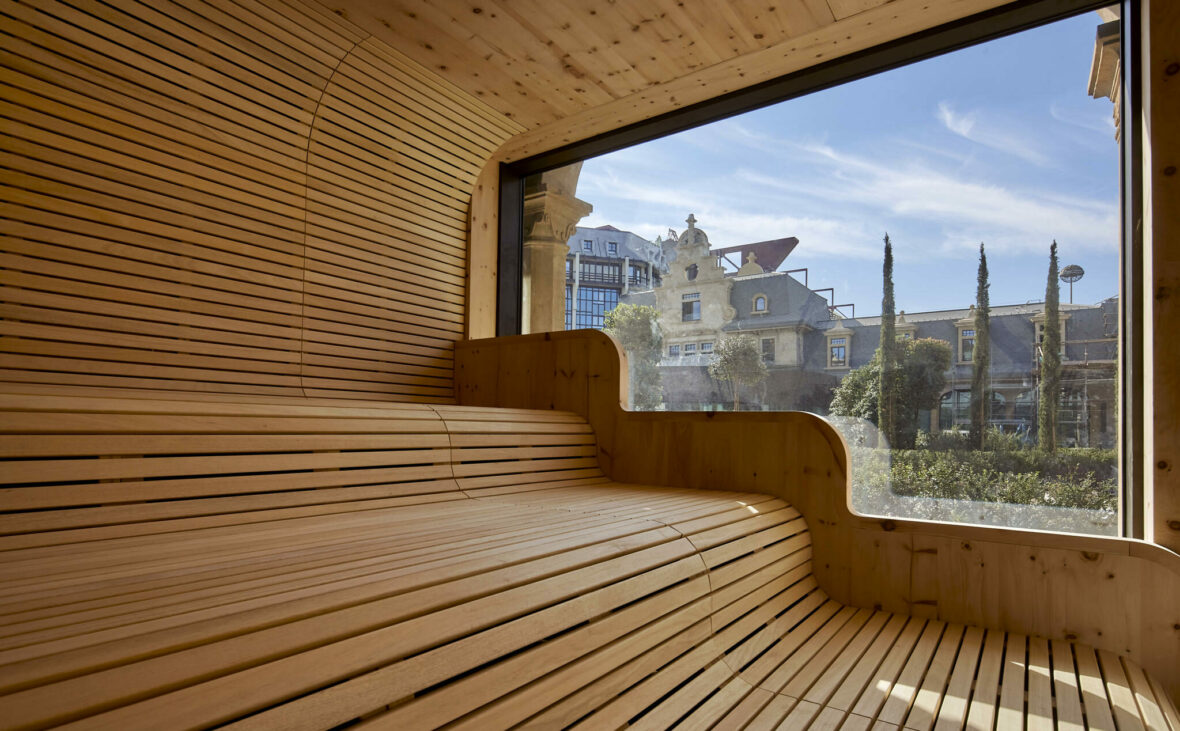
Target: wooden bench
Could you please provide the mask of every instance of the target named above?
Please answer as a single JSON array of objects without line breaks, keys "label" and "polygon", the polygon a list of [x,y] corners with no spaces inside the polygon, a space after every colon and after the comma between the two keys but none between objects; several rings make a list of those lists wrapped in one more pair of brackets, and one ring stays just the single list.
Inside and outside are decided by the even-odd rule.
[{"label": "wooden bench", "polygon": [[0,394],[3,499],[0,517],[0,727],[33,728],[66,723],[105,728],[329,728],[355,721],[382,728],[620,727],[893,729],[974,728],[1180,729],[1180,717],[1163,688],[1127,657],[1083,645],[843,605],[825,594],[812,570],[811,534],[799,511],[770,494],[616,484],[600,471],[595,435],[582,417],[563,412],[322,400],[125,398]]}]

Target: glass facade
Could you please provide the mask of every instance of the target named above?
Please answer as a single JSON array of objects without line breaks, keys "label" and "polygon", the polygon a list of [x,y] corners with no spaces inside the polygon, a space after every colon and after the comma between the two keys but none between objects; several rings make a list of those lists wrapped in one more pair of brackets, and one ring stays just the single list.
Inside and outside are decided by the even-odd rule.
[{"label": "glass facade", "polygon": [[602,329],[604,325],[604,317],[606,312],[615,308],[618,303],[618,291],[613,289],[587,286],[579,286],[578,291],[575,329],[592,328]]}]

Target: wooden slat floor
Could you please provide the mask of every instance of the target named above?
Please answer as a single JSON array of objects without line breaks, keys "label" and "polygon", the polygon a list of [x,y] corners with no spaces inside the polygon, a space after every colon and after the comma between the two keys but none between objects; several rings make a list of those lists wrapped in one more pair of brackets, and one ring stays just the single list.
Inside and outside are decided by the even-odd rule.
[{"label": "wooden slat floor", "polygon": [[[1162,689],[1129,659],[1081,645],[843,606],[823,593],[811,571],[811,541],[804,519],[790,505],[767,495],[615,484],[586,455],[594,436],[576,416],[543,412],[395,405],[142,402],[107,415],[103,399],[6,396],[4,430],[38,431],[34,439],[0,435],[5,467],[3,499],[42,507],[0,518],[0,652],[0,728],[196,728],[323,729],[349,724],[388,729],[448,728],[1005,729],[1071,728],[1180,730],[1180,717]],[[336,448],[279,477],[324,480],[323,497],[291,483],[264,495],[297,501],[295,509],[200,484],[236,485],[259,474],[194,477],[193,466],[239,470],[243,451],[304,458],[308,435]],[[51,486],[26,477],[50,466],[68,478],[94,469],[104,480]],[[373,438],[404,440],[413,432],[428,439],[393,451],[374,448]],[[389,481],[407,469],[418,478],[386,486],[365,475],[375,469]],[[239,511],[212,522],[202,498]],[[93,490],[115,505],[79,505],[79,490]],[[110,482],[120,468],[156,476]],[[22,533],[21,516],[50,526]],[[422,481],[423,460],[435,462],[436,478]]]},{"label": "wooden slat floor", "polygon": [[8,552],[3,558],[0,723],[8,729],[80,720],[83,726],[115,728],[186,728],[233,722],[244,728],[327,728],[362,718],[366,726],[389,728],[563,727],[900,729],[999,728],[1179,729],[1175,708],[1134,663],[1088,647],[838,605],[815,584],[807,528],[793,508],[766,496],[605,484],[545,488],[525,493],[96,542],[79,557],[50,547]]}]

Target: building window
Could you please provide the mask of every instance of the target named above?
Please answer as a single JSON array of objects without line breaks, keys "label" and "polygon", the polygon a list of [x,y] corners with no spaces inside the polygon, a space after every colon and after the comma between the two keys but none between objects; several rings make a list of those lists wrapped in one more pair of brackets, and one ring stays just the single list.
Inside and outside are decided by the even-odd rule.
[{"label": "building window", "polygon": [[618,303],[618,291],[613,289],[597,287],[582,286],[578,288],[576,325],[577,329],[589,328],[600,329],[604,328],[604,316],[606,312],[615,308]]},{"label": "building window", "polygon": [[694,281],[699,273],[698,265],[694,264],[689,266],[685,269],[687,281]]},{"label": "building window", "polygon": [[772,338],[763,338],[761,341],[761,346],[762,360],[767,363],[773,363],[775,359],[775,340]]},{"label": "building window", "polygon": [[648,271],[647,265],[631,263],[629,266],[629,284],[633,286],[645,287],[649,286]]},{"label": "building window", "polygon": [[[564,325],[566,330],[573,330],[572,317],[572,296],[571,287],[568,283],[565,288],[565,312]],[[567,259],[567,270],[569,263]]]},{"label": "building window", "polygon": [[668,356],[671,358],[678,358],[680,355],[680,345],[670,345],[668,349]]},{"label": "building window", "polygon": [[607,246],[607,250],[608,256],[614,257],[618,257],[618,244],[615,242],[608,242]]},{"label": "building window", "polygon": [[964,363],[973,361],[976,331],[972,328],[965,328],[959,330],[959,361]]},{"label": "building window", "polygon": [[593,244],[592,240],[583,240],[582,245],[582,251],[585,253],[592,253]]},{"label": "building window", "polygon": [[711,354],[713,351],[713,342],[704,342],[700,344],[700,352],[703,354]]},{"label": "building window", "polygon": [[696,343],[689,343],[684,345],[684,356],[691,356],[696,354]]},{"label": "building window", "polygon": [[846,344],[846,338],[841,337],[837,338],[831,338],[829,344],[829,367],[845,367],[847,363]]},{"label": "building window", "polygon": [[603,284],[621,285],[621,268],[617,263],[594,262],[584,262],[580,266],[579,277],[580,282],[585,282]]},{"label": "building window", "polygon": [[[1036,335],[1036,361],[1039,365],[1043,357],[1042,346],[1045,335],[1045,323],[1043,314],[1034,319]],[[1069,318],[1067,314],[1060,315],[1060,357],[1063,362],[1066,358],[1066,325]]]},{"label": "building window", "polygon": [[764,313],[768,311],[767,303],[767,299],[765,295],[756,295],[753,301],[752,311],[755,313]]},{"label": "building window", "polygon": [[843,369],[850,368],[849,351],[852,335],[852,330],[842,326],[834,329],[827,334],[826,367],[830,369]]},{"label": "building window", "polygon": [[700,293],[691,293],[682,295],[682,321],[699,321],[701,317],[700,300]]},{"label": "building window", "polygon": [[939,425],[942,430],[952,429],[957,425],[970,424],[970,390],[956,390],[942,395],[940,402]]}]

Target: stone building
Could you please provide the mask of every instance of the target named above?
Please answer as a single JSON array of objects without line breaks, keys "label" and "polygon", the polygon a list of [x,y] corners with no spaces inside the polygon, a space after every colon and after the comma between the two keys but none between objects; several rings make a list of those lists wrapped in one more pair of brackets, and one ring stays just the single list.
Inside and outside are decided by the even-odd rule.
[{"label": "stone building", "polygon": [[[663,243],[663,278],[653,290],[623,293],[618,301],[656,306],[663,340],[664,403],[669,410],[723,409],[733,402],[729,384],[709,378],[707,371],[716,342],[725,335],[746,334],[757,340],[769,372],[765,382],[742,392],[744,408],[827,412],[833,390],[845,375],[870,361],[880,339],[880,317],[855,317],[855,307],[839,304],[808,286],[806,270],[766,271],[752,245],[711,250],[708,237],[690,214],[687,229]],[[1083,446],[1111,446],[1116,442],[1117,297],[1095,305],[1061,303],[1063,386],[1061,430],[1062,443]],[[1039,376],[1039,349],[1044,327],[1043,302],[991,307],[991,423],[1000,429],[1019,434],[1035,432]],[[899,337],[940,339],[952,346],[952,362],[939,408],[921,413],[921,427],[926,430],[966,428],[975,338],[974,308],[899,314],[895,328]],[[744,263],[735,271],[728,271],[720,264],[720,252],[745,252]],[[759,244],[779,244],[777,250],[794,249],[794,238]],[[762,250],[777,267],[786,257],[774,257],[766,247]]]},{"label": "stone building", "polygon": [[[1112,297],[1096,305],[1060,303],[1063,396],[1059,420],[1061,441],[1067,445],[1113,447],[1117,440],[1116,399],[1118,343],[1118,299]],[[1008,433],[1035,434],[1039,379],[1040,346],[1045,321],[1043,301],[990,307],[990,423]],[[952,363],[946,374],[947,386],[938,408],[920,415],[923,430],[966,429],[969,423],[969,402],[975,340],[975,311],[971,307],[964,309],[898,314],[896,330],[899,337],[940,339],[951,345]],[[880,316],[851,319],[836,319],[815,324],[825,339],[825,370],[841,376],[870,361],[880,341]]]},{"label": "stone building", "polygon": [[568,253],[565,258],[565,310],[564,329],[603,328],[605,313],[617,306],[620,297],[635,291],[649,290],[660,284],[665,266],[663,250],[658,244],[648,241],[633,233],[606,225],[595,228],[577,227],[567,242]]}]

